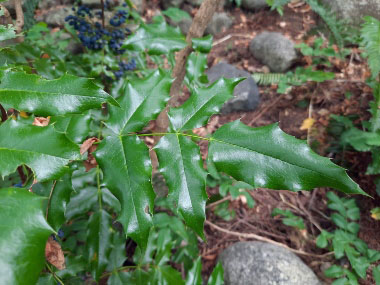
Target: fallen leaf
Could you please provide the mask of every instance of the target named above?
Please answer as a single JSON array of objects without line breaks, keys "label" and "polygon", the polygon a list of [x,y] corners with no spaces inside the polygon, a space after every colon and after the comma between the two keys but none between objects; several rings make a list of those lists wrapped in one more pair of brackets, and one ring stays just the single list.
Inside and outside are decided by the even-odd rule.
[{"label": "fallen leaf", "polygon": [[34,127],[35,126],[43,127],[48,126],[50,120],[50,116],[46,118],[44,117],[35,117],[33,123]]},{"label": "fallen leaf", "polygon": [[92,147],[94,143],[99,141],[99,139],[95,137],[91,137],[93,138],[90,138],[84,141],[80,147],[80,154],[82,155],[86,152]]},{"label": "fallen leaf", "polygon": [[53,265],[58,269],[61,270],[65,269],[65,260],[63,252],[59,243],[52,238],[54,237],[49,237],[49,238],[46,244],[45,251],[45,257],[48,262]]},{"label": "fallen leaf", "polygon": [[375,208],[371,210],[371,217],[376,220],[380,220],[380,207],[376,207],[378,208]]},{"label": "fallen leaf", "polygon": [[95,137],[92,137],[83,142],[83,143],[80,148],[80,153],[83,155],[86,151],[88,152],[88,156],[86,161],[84,161],[84,164],[86,172],[87,172],[91,169],[96,167],[98,165],[97,164],[96,160],[92,154],[96,149],[98,145],[94,145],[95,142],[99,142],[99,139]]},{"label": "fallen leaf", "polygon": [[315,121],[313,118],[308,118],[304,120],[300,128],[300,130],[306,130],[310,129],[313,125]]}]

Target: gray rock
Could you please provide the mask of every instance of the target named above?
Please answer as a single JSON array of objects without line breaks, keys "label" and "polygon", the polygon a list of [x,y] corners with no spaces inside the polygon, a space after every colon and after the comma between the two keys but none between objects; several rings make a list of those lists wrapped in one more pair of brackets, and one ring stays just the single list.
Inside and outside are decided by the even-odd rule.
[{"label": "gray rock", "polygon": [[184,0],[162,0],[162,5],[164,9],[167,9],[171,7],[177,7],[177,8],[181,6],[183,4]]},{"label": "gray rock", "polygon": [[322,0],[322,3],[326,4],[335,12],[336,12],[338,17],[345,19],[350,23],[355,25],[359,27],[362,20],[363,16],[371,16],[376,18],[380,20],[380,1],[378,0]]},{"label": "gray rock", "polygon": [[268,5],[266,1],[267,0],[242,0],[241,4],[241,8],[242,7],[249,10],[256,10],[261,9],[269,6]]},{"label": "gray rock", "polygon": [[235,87],[234,92],[234,97],[225,103],[220,112],[225,114],[234,112],[239,111],[251,111],[255,109],[258,105],[260,101],[260,96],[258,88],[250,73],[239,69],[229,64],[225,63],[218,63],[206,72],[208,79],[211,83],[222,77],[231,78],[246,77],[247,79],[241,82]]},{"label": "gray rock", "polygon": [[208,34],[216,35],[225,30],[229,28],[230,28],[233,22],[231,18],[228,14],[224,12],[220,13],[216,12],[218,13],[214,13],[213,17],[205,31],[207,35]]},{"label": "gray rock", "polygon": [[49,27],[50,26],[64,26],[65,20],[65,19],[67,16],[72,14],[73,12],[70,8],[64,7],[66,8],[60,8],[49,11],[50,12],[46,14],[42,17],[44,17],[43,21],[47,23]]},{"label": "gray rock", "polygon": [[224,270],[225,285],[313,285],[317,285],[321,284],[312,270],[302,262],[300,258],[285,248],[262,242],[238,242],[223,251],[219,258],[222,263]]},{"label": "gray rock", "polygon": [[254,57],[264,64],[268,66],[272,72],[284,72],[288,70],[291,66],[293,62],[297,59],[297,53],[293,42],[288,39],[280,33],[272,32],[263,32],[255,37],[251,42],[249,48]]}]

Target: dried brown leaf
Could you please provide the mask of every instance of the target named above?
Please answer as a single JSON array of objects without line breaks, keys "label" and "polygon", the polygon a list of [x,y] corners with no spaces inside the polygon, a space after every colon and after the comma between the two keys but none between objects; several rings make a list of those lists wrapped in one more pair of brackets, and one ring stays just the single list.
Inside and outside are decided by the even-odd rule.
[{"label": "dried brown leaf", "polygon": [[49,238],[46,244],[45,251],[45,257],[48,262],[53,265],[58,269],[61,270],[65,269],[65,260],[63,252],[61,247],[59,243],[54,240],[53,237],[49,237]]}]

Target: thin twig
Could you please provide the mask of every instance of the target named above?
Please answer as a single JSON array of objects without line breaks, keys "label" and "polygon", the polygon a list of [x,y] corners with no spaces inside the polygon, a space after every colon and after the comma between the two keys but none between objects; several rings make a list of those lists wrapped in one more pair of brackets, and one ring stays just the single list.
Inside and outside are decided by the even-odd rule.
[{"label": "thin twig", "polygon": [[227,234],[242,238],[251,239],[255,239],[261,241],[270,243],[287,249],[293,252],[301,255],[310,256],[318,258],[323,258],[329,255],[333,254],[333,252],[325,253],[327,254],[320,255],[309,253],[291,248],[286,245],[272,240],[262,236],[251,233],[241,233],[233,231],[228,230],[220,227],[206,220],[205,223],[206,224],[211,227],[217,230]]},{"label": "thin twig", "polygon": [[104,7],[104,0],[101,0],[101,9],[102,25],[103,30],[105,27],[105,22]]},{"label": "thin twig", "polygon": [[219,200],[209,204],[209,205],[206,206],[207,210],[209,208],[211,208],[226,201],[231,201],[231,196],[227,196]]},{"label": "thin twig", "polygon": [[[17,34],[21,35],[22,31],[24,24],[24,15],[22,7],[22,1],[20,0],[15,0],[14,2],[16,14],[16,25],[15,25],[17,33]],[[17,39],[18,42],[22,42],[23,41],[23,37],[19,36]]]},{"label": "thin twig", "polygon": [[53,183],[51,190],[49,195],[47,208],[46,211],[46,220],[48,220],[48,216],[51,200],[52,197],[57,181],[56,179]]},{"label": "thin twig", "polygon": [[272,103],[267,106],[257,115],[252,119],[248,125],[251,125],[257,120],[272,107],[278,103],[284,96],[284,94],[281,94],[280,96],[275,99]]},{"label": "thin twig", "polygon": [[51,273],[58,283],[60,285],[64,285],[63,281],[60,279],[50,267],[48,263],[46,261],[46,266]]},{"label": "thin twig", "polygon": [[230,34],[220,39],[215,41],[212,45],[213,47],[222,43],[225,41],[226,41],[232,38],[233,37],[242,37],[250,39],[252,39],[252,36],[244,34]]}]

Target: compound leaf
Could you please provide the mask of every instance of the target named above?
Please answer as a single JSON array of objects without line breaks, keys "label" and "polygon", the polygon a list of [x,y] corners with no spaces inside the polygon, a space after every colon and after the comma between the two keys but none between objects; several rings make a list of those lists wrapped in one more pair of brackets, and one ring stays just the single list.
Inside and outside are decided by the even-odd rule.
[{"label": "compound leaf", "polygon": [[69,168],[65,167],[70,161],[80,158],[79,147],[68,139],[64,134],[57,133],[52,126],[40,127],[31,125],[27,125],[11,119],[0,125],[0,175],[3,177],[15,171],[18,166],[22,164],[26,164],[33,170],[37,180],[42,181],[52,179],[57,179],[63,175]]},{"label": "compound leaf", "polygon": [[0,102],[6,109],[10,108],[30,112],[40,116],[61,115],[71,113],[81,113],[89,109],[98,108],[105,102],[118,106],[118,103],[109,95],[89,79],[81,78],[71,75],[65,75],[58,79],[52,80],[47,80],[35,74],[29,74],[22,72],[18,72],[8,69],[6,70],[0,70]]},{"label": "compound leaf", "polygon": [[157,55],[164,54],[168,54],[171,52],[180,50],[184,48],[187,44],[185,38],[180,31],[179,28],[174,28],[169,26],[164,20],[150,24],[141,24],[139,29],[124,42],[123,48],[134,51],[142,51],[147,50],[149,54],[153,54]]},{"label": "compound leaf", "polygon": [[185,220],[186,224],[196,231],[198,235],[203,236],[203,226],[205,218],[205,206],[207,198],[206,190],[206,178],[207,174],[203,167],[203,163],[201,157],[199,147],[193,142],[184,136],[175,134],[166,134],[159,142],[155,149],[159,162],[159,169],[164,176],[169,188],[169,193],[174,199],[177,205],[179,212]]},{"label": "compound leaf", "polygon": [[350,194],[366,194],[356,183],[349,178],[344,169],[334,164],[327,158],[322,157],[313,152],[305,142],[286,134],[275,124],[254,129],[243,124],[239,120],[225,125],[216,131],[210,141],[208,154],[210,163],[214,165],[218,171],[226,173],[239,181],[243,181],[255,187],[261,187],[280,190],[309,190],[318,187],[331,187]]},{"label": "compound leaf", "polygon": [[44,212],[43,203],[46,199],[32,193],[25,189],[15,188],[0,189],[0,214],[1,218],[0,233],[0,275],[2,284],[36,284],[39,274],[43,268],[45,263],[44,251],[47,239],[53,231],[44,218]]},{"label": "compound leaf", "polygon": [[67,137],[77,144],[82,143],[88,135],[90,131],[90,127],[91,115],[87,112],[83,114],[72,114],[64,116],[57,116],[51,117],[50,122],[54,127],[57,131],[65,133]]},{"label": "compound leaf", "polygon": [[110,117],[106,124],[113,132],[120,134],[124,134],[141,130],[149,121],[155,119],[164,107],[169,98],[170,88],[172,80],[169,74],[166,73],[161,70],[158,70],[146,78],[141,80],[136,79],[132,82],[128,83],[125,89],[125,95],[120,97],[118,100],[121,106],[121,108],[110,106]]},{"label": "compound leaf", "polygon": [[205,125],[212,114],[219,112],[220,106],[224,104],[227,100],[233,96],[233,89],[242,79],[225,79],[223,78],[218,80],[208,87],[197,89],[197,93],[192,95],[181,107],[175,108],[171,108],[168,114],[171,124],[174,130],[179,131],[191,130]]},{"label": "compound leaf", "polygon": [[152,169],[147,146],[136,136],[110,136],[103,140],[99,145],[95,155],[97,161],[103,171],[105,185],[120,202],[121,206],[121,211],[118,219],[122,224],[126,233],[139,244],[142,248],[146,247],[150,229],[152,225],[151,211],[153,210],[153,206],[155,195],[151,183]]}]

